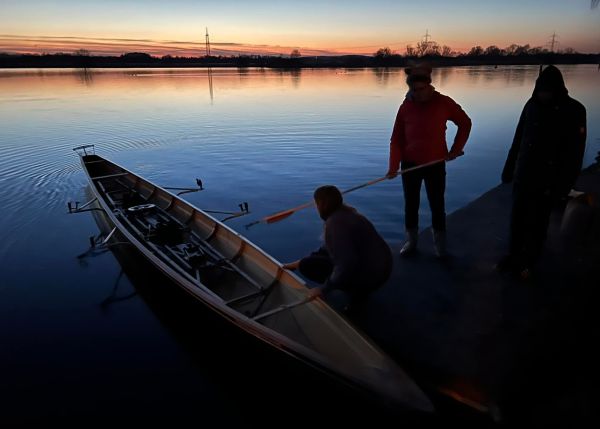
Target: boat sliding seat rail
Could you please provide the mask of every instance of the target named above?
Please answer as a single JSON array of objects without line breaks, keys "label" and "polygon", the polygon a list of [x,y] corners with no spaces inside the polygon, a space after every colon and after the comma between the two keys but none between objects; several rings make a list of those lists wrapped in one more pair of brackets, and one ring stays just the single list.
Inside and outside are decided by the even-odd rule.
[{"label": "boat sliding seat rail", "polygon": [[[130,173],[116,173],[95,177],[99,187],[112,205],[113,211],[125,225],[137,235],[143,238],[148,247],[192,283],[203,288],[219,299],[224,299],[212,291],[201,282],[199,268],[190,264],[189,255],[185,255],[184,246],[191,246],[198,250],[191,256],[196,256],[200,254],[207,256],[207,262],[214,266],[227,271],[234,272],[240,276],[256,289],[256,291],[222,301],[229,306],[260,298],[258,305],[249,315],[252,319],[257,321],[308,302],[304,299],[260,313],[270,293],[278,282],[282,271],[281,267],[271,283],[267,287],[262,286],[235,265],[235,261],[242,255],[244,242],[238,252],[230,259],[225,257],[208,242],[215,235],[216,229],[205,239],[201,238],[194,230],[167,212],[173,205],[173,201],[164,209],[149,202],[153,192],[147,197],[141,196],[134,187],[129,186],[118,179]],[[153,243],[151,235],[159,223],[174,223],[186,233],[186,239],[174,245]],[[122,196],[132,191],[146,203],[130,207],[124,207]]]}]

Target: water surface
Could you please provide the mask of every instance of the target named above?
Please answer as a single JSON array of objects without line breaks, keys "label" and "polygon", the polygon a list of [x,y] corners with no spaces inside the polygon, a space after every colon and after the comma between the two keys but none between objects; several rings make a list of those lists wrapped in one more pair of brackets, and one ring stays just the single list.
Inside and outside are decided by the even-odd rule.
[{"label": "water surface", "polygon": [[[235,210],[239,202],[248,201],[252,214],[229,224],[282,262],[300,257],[320,244],[321,222],[311,208],[278,223],[246,230],[243,225],[262,216],[309,201],[316,186],[332,183],[344,189],[386,174],[389,138],[396,113],[406,91],[402,69],[310,70],[217,69],[91,70],[0,70],[0,198],[4,208],[0,220],[0,366],[6,376],[0,395],[10,397],[9,407],[15,415],[26,409],[33,415],[55,416],[92,413],[161,415],[158,409],[147,404],[168,403],[165,414],[191,415],[198,405],[215,418],[227,409],[233,422],[248,421],[241,410],[248,392],[235,375],[226,384],[214,374],[233,370],[218,365],[226,353],[229,364],[245,356],[245,346],[222,347],[221,330],[191,329],[179,320],[178,308],[187,304],[164,293],[150,268],[134,258],[124,275],[119,261],[109,252],[82,259],[76,257],[87,249],[88,237],[99,232],[91,214],[66,215],[67,201],[86,201],[86,181],[72,147],[93,143],[98,153],[163,186],[192,186],[196,177],[201,178],[207,190],[184,196],[197,207],[214,210]],[[522,108],[531,93],[539,69],[534,66],[444,68],[433,71],[433,86],[458,101],[473,120],[473,129],[463,157],[448,165],[447,212],[453,212],[496,185]],[[366,214],[395,249],[403,238],[402,196],[400,180],[384,182],[348,195],[347,202]],[[589,131],[584,164],[590,164],[600,149],[600,74],[595,65],[561,66],[570,94],[587,106]],[[427,227],[430,220],[426,199],[422,199],[421,228]],[[237,369],[236,376],[256,368],[255,364]],[[199,353],[193,344],[207,344],[210,350]],[[24,405],[33,402],[42,404],[36,412]],[[449,124],[448,135],[451,140],[457,128]]]}]

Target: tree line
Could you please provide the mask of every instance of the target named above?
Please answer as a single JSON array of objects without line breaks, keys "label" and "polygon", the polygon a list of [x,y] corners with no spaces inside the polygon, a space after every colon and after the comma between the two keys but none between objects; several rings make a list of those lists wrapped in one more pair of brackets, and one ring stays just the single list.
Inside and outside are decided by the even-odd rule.
[{"label": "tree line", "polygon": [[548,64],[599,64],[600,54],[581,54],[568,49],[558,53],[554,53],[544,49],[527,45],[514,45],[501,49],[493,45],[486,48],[475,46],[466,53],[456,53],[446,46],[440,47],[433,42],[428,42],[426,47],[419,43],[413,50],[407,49],[404,55],[397,54],[388,47],[382,48],[372,55],[310,56],[303,56],[299,50],[295,50],[289,55],[272,56],[250,55],[226,56],[209,56],[189,57],[166,55],[160,57],[141,52],[134,52],[116,56],[95,56],[87,50],[78,50],[73,53],[39,54],[16,54],[0,53],[0,68],[101,68],[119,67],[121,68],[148,67],[262,67],[274,68],[331,67],[401,67],[413,59],[426,59],[436,66],[471,65]]},{"label": "tree line", "polygon": [[[524,45],[512,44],[505,48],[500,48],[495,45],[491,45],[486,48],[478,45],[471,48],[468,52],[464,53],[457,52],[447,45],[440,45],[436,42],[432,41],[428,42],[423,41],[418,43],[414,48],[412,45],[407,45],[404,56],[413,58],[418,57],[478,57],[485,56],[489,57],[496,56],[515,56],[556,54],[561,55],[567,55],[580,54],[572,48],[567,48],[555,52],[541,46],[532,47],[528,44]],[[388,47],[378,49],[374,54],[375,58],[386,58],[400,55],[393,51]]]}]

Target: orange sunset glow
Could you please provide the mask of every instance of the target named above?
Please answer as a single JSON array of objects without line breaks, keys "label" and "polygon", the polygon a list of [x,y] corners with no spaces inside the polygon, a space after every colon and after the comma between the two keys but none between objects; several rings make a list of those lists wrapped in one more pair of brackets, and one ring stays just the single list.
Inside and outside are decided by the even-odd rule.
[{"label": "orange sunset glow", "polygon": [[534,1],[477,2],[467,0],[419,5],[412,2],[393,2],[388,0],[345,2],[335,1],[324,4],[315,1],[299,2],[284,1],[222,2],[217,5],[183,0],[170,2],[129,0],[80,3],[68,0],[51,1],[4,1],[0,18],[0,53],[69,53],[83,48],[94,55],[118,55],[129,52],[143,52],[157,56],[204,56],[205,28],[209,29],[212,55],[286,55],[296,48],[304,55],[333,55],[356,54],[371,55],[379,48],[386,46],[398,53],[404,53],[408,45],[414,46],[426,37],[459,53],[467,51],[472,47],[496,45],[502,48],[514,44],[548,47],[551,35],[558,34],[557,50],[569,48],[582,53],[600,52],[600,41],[597,30],[600,24],[600,11],[586,0],[566,2],[557,0],[544,2]]}]

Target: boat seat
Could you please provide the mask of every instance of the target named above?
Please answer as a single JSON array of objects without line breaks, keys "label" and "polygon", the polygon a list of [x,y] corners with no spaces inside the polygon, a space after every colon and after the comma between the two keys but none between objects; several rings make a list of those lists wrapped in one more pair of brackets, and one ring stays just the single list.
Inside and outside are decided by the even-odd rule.
[{"label": "boat seat", "polygon": [[159,244],[174,246],[185,242],[185,228],[172,221],[167,221],[167,222],[160,220],[152,219],[153,223],[150,233],[152,241]]},{"label": "boat seat", "polygon": [[184,243],[174,246],[173,250],[177,252],[189,265],[198,268],[208,268],[217,267],[229,271],[233,271],[228,265],[229,261],[225,258],[220,259],[216,259],[210,255],[204,250],[195,244],[191,243]]},{"label": "boat seat", "polygon": [[156,206],[153,204],[142,204],[140,205],[132,206],[127,208],[128,211],[131,212],[135,213],[144,211],[148,211],[154,209]]},{"label": "boat seat", "polygon": [[180,252],[183,258],[193,266],[202,265],[206,260],[208,255],[202,249],[195,245],[190,243],[183,243],[175,246]]}]

